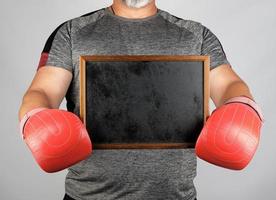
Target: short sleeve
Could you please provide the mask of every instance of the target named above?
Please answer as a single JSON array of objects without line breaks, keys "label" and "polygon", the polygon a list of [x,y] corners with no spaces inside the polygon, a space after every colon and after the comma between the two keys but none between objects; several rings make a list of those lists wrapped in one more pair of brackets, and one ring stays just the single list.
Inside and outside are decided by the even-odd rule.
[{"label": "short sleeve", "polygon": [[41,54],[37,70],[41,68],[41,67],[50,66],[60,67],[69,70],[71,73],[73,70],[72,57],[70,33],[70,28],[69,21],[67,21],[57,27],[48,38]]},{"label": "short sleeve", "polygon": [[226,55],[220,42],[218,38],[207,28],[203,26],[203,39],[201,53],[203,55],[209,55],[210,57],[210,68],[211,70],[220,65],[224,64],[228,64],[230,65],[229,61],[227,59]]}]

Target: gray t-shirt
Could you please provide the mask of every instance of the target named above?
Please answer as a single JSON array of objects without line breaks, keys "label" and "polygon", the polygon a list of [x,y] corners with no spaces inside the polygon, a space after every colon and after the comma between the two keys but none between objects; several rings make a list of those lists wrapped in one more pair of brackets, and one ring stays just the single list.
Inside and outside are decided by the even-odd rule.
[{"label": "gray t-shirt", "polygon": [[[48,39],[43,50],[38,68],[46,66],[61,67],[73,73],[73,78],[66,95],[67,109],[79,116],[79,55],[86,55],[158,55],[210,55],[211,69],[223,64],[229,64],[220,42],[211,31],[200,23],[190,20],[181,19],[159,8],[157,13],[152,16],[141,19],[130,19],[115,15],[106,7],[67,21],[59,26]],[[70,167],[65,182],[65,192],[77,200],[91,200],[98,199],[102,200],[125,199],[133,200],[140,199],[193,200],[196,196],[196,190],[193,183],[196,173],[197,160],[194,149],[190,149],[118,150],[94,150],[90,157]]]}]

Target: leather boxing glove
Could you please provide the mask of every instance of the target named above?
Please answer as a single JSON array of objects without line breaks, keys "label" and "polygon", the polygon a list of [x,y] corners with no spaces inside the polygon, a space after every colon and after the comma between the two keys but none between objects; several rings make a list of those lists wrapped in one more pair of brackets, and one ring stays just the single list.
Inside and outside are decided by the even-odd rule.
[{"label": "leather boxing glove", "polygon": [[79,118],[73,113],[63,110],[58,109],[36,108],[26,113],[20,122],[20,129],[24,140],[31,151],[37,163],[39,164],[40,168],[49,173],[60,171],[71,166],[88,157],[92,152],[92,144],[85,127]]},{"label": "leather boxing glove", "polygon": [[260,109],[254,101],[247,97],[243,96],[239,97],[235,97],[228,100],[225,104],[214,110],[204,126],[197,140],[195,148],[198,157],[208,162],[228,169],[239,170],[245,168],[253,157],[258,145],[260,137],[260,131],[263,121],[263,117]]}]

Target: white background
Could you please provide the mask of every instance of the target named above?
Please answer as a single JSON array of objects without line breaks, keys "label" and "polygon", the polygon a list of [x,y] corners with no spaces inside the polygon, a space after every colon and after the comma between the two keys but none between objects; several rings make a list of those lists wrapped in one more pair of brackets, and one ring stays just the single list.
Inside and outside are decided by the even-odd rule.
[{"label": "white background", "polygon": [[[234,0],[230,1],[222,0],[196,0],[192,1],[182,0],[156,0],[157,6],[179,17],[200,22],[212,30],[220,40],[233,68],[249,86],[256,100],[262,108],[266,119],[262,132],[260,144],[254,158],[248,167],[241,171],[233,171],[217,167],[198,159],[198,174],[195,180],[199,200],[243,200],[276,199],[276,159],[274,154],[276,150],[276,119],[275,115],[276,93],[275,89],[276,83],[275,77],[276,73],[276,1],[272,0]],[[39,60],[40,54],[48,37],[57,26],[67,20],[112,4],[112,0],[84,0],[80,1],[74,0],[30,0],[26,1],[2,0],[0,10],[0,53],[1,71],[0,75],[1,107],[0,172],[0,200],[61,200],[64,194],[64,181],[67,170],[52,174],[48,174],[42,171],[35,162],[28,148],[21,139],[18,129],[18,122],[17,115],[21,100],[34,75]]]}]

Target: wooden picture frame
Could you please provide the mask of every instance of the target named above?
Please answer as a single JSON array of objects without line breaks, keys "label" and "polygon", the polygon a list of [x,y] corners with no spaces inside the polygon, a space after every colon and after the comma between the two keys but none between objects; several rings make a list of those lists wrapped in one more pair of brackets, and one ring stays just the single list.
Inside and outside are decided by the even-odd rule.
[{"label": "wooden picture frame", "polygon": [[[209,56],[185,55],[85,55],[80,57],[80,73],[79,77],[80,85],[80,117],[87,128],[93,144],[93,149],[159,149],[194,148],[196,140],[199,134],[200,128],[202,128],[209,114],[209,103],[210,93],[209,80],[210,60]],[[197,79],[204,85],[197,90],[199,97],[202,92],[202,98],[200,104],[202,105],[200,112],[202,111],[202,116],[199,123],[201,127],[197,127],[197,131],[193,135],[190,133],[190,138],[188,142],[183,140],[185,142],[178,142],[179,138],[173,141],[173,139],[169,142],[158,140],[158,142],[152,141],[148,138],[152,136],[147,136],[146,142],[141,142],[142,138],[137,142],[133,139],[129,143],[130,139],[125,139],[129,142],[112,142],[111,140],[107,142],[100,142],[100,131],[94,131],[97,130],[102,130],[98,127],[95,127],[98,124],[91,125],[95,122],[93,120],[89,125],[87,115],[96,116],[96,110],[94,115],[90,114],[95,107],[87,104],[93,104],[92,101],[96,101],[96,96],[91,99],[87,100],[92,95],[97,92],[91,94],[87,92],[87,87],[97,88],[97,86],[101,80],[108,75],[103,76],[100,78],[91,78],[92,77],[97,74],[95,70],[109,70],[123,68],[125,75],[130,72],[124,70],[124,66],[128,66],[130,68],[135,65],[137,71],[137,65],[145,67],[148,71],[152,65],[156,71],[160,72],[158,68],[159,64],[164,68],[161,68],[168,71],[177,65],[179,69],[184,70],[185,67],[180,66],[186,66],[191,72],[196,70],[193,81]],[[134,77],[138,77],[136,82],[131,85],[137,85],[141,84],[139,77],[143,77],[136,74]],[[167,80],[165,82],[174,82],[166,78],[165,74],[162,78]],[[178,76],[178,74],[175,70],[172,76]],[[138,134],[134,136],[139,138],[142,133]],[[111,134],[118,134],[122,133],[118,131]],[[165,69],[167,65],[173,65],[169,68]],[[96,83],[91,83],[90,78],[92,79]],[[181,87],[177,90],[182,92]],[[120,84],[123,82],[121,81],[115,84]],[[112,72],[115,76],[117,72]],[[108,87],[106,82],[104,87]],[[165,138],[165,136],[163,135],[159,137]],[[126,134],[122,138],[126,137],[127,133],[123,133]],[[183,81],[179,78],[179,76],[177,80]],[[182,121],[185,122],[185,116]],[[118,118],[118,124],[121,120]],[[117,64],[116,67],[111,66]],[[94,129],[90,127],[94,125]],[[174,103],[169,106],[174,106]],[[132,77],[131,81],[135,79]],[[95,136],[97,132],[98,137]],[[106,68],[108,64],[109,68]],[[154,78],[154,74],[151,76]],[[109,103],[104,105],[110,105]],[[88,112],[89,108],[91,112]],[[182,137],[181,135],[176,137]],[[189,102],[194,103],[189,100]],[[89,71],[90,76],[88,74]]]}]

